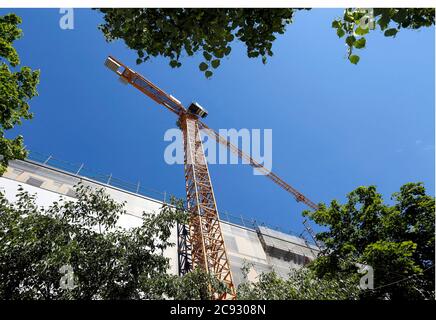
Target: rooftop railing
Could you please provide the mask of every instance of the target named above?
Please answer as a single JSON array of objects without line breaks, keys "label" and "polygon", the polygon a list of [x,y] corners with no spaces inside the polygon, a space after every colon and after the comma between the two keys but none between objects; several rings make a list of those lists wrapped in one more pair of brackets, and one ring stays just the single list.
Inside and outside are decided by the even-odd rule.
[{"label": "rooftop railing", "polygon": [[[164,202],[164,203],[169,201],[172,194],[165,191],[161,191],[142,185],[140,181],[136,183],[129,182],[115,177],[111,174],[102,173],[89,168],[83,163],[79,164],[57,159],[51,155],[46,155],[32,150],[28,155],[27,159],[34,162],[75,175],[75,176],[87,178],[109,186]],[[291,230],[285,230],[278,226],[274,226],[252,219],[247,218],[242,215],[229,214],[226,210],[220,210],[220,220],[233,224],[241,226],[248,229],[257,230],[258,226],[263,226],[294,236],[301,237],[312,244],[313,242],[296,233]]]}]

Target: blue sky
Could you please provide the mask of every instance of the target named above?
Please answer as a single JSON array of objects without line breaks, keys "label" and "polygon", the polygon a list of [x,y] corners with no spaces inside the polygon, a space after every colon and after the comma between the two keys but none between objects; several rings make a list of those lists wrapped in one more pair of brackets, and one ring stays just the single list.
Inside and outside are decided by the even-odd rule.
[{"label": "blue sky", "polygon": [[[1,9],[0,13],[14,11],[23,17],[24,37],[15,43],[23,64],[41,70],[41,82],[38,88],[39,94],[30,104],[35,117],[13,132],[23,134],[28,149],[75,163],[84,163],[89,168],[132,182],[140,181],[144,186],[184,197],[184,183],[183,166],[166,164],[163,157],[167,144],[163,138],[166,130],[175,126],[176,117],[130,86],[122,86],[103,63],[110,53],[186,104],[194,100],[206,107],[210,113],[205,122],[213,128],[256,128],[273,130],[273,171],[315,202],[344,201],[346,194],[361,185],[376,185],[387,200],[404,182],[423,181],[429,193],[434,194],[434,173],[435,40],[434,27],[417,31],[402,30],[395,39],[384,37],[379,30],[367,36],[367,48],[360,51],[361,61],[356,67],[346,60],[343,38],[339,40],[331,26],[332,19],[341,16],[341,9],[319,9],[297,13],[295,21],[273,45],[274,55],[265,66],[257,59],[247,59],[243,46],[236,43],[229,58],[224,59],[212,79],[207,80],[197,68],[202,56],[183,59],[181,69],[171,69],[166,60],[158,58],[140,66],[135,65],[136,55],[121,42],[107,43],[97,27],[102,16],[94,10],[75,9],[75,30],[59,29],[60,10],[51,9],[11,10]],[[250,167],[241,165],[211,165],[210,170],[219,210],[256,219],[286,230],[302,231],[301,212],[304,207],[265,177],[253,175]]]}]

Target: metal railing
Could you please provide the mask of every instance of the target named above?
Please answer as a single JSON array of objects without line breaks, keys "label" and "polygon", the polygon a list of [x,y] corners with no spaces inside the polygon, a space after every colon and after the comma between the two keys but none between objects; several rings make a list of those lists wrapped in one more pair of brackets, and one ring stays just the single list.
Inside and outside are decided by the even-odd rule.
[{"label": "metal railing", "polygon": [[230,214],[226,211],[220,211],[220,220],[243,227],[248,229],[257,230],[259,226],[267,227],[272,230],[278,231],[283,233],[301,238],[301,234],[299,234],[291,230],[286,230],[283,228],[278,226],[274,226],[270,224],[267,224],[264,222],[257,221],[256,219],[244,217],[243,215],[238,215]]},{"label": "metal railing", "polygon": [[164,202],[169,201],[167,191],[159,191],[142,185],[140,181],[136,183],[128,182],[115,177],[111,174],[105,174],[88,168],[83,164],[77,164],[57,159],[51,155],[48,156],[37,152],[31,151],[28,155],[27,159],[53,168],[67,172],[76,176],[86,178],[126,191],[158,200]]},{"label": "metal railing", "polygon": [[[142,185],[140,181],[136,183],[128,182],[115,177],[111,174],[106,174],[87,168],[84,163],[78,164],[57,159],[51,155],[47,155],[34,151],[30,151],[26,159],[55,169],[64,171],[75,176],[87,178],[122,190],[161,201],[165,203],[169,201],[171,193],[159,191]],[[257,230],[259,226],[263,226],[273,230],[279,231],[291,235],[296,236],[301,238],[301,233],[300,235],[290,230],[285,230],[279,226],[275,226],[239,215],[230,214],[224,210],[220,210],[220,220],[226,222],[240,226],[248,229]]]}]

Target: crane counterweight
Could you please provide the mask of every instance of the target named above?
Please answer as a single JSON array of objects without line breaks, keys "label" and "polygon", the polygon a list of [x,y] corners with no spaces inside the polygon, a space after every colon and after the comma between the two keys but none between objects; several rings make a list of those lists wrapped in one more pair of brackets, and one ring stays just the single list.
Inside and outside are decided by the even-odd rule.
[{"label": "crane counterweight", "polygon": [[192,102],[188,108],[189,109],[187,110],[193,114],[200,116],[201,118],[205,118],[208,114],[207,110],[201,106],[201,105],[196,102]]}]

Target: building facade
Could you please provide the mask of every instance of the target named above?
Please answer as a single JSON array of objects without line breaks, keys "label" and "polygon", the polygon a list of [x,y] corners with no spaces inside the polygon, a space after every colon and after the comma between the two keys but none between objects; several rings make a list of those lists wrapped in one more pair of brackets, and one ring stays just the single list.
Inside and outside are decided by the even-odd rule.
[{"label": "building facade", "polygon": [[[74,186],[79,182],[94,188],[103,188],[116,202],[125,202],[126,214],[121,216],[119,221],[120,227],[129,228],[140,225],[143,212],[159,214],[160,210],[165,202],[165,198],[157,200],[158,197],[146,196],[139,185],[128,185],[110,176],[87,174],[82,165],[75,171],[49,158],[45,161],[26,160],[10,162],[8,169],[0,179],[0,191],[4,193],[9,201],[14,201],[19,186],[30,193],[37,195],[36,200],[38,205],[47,207],[62,196],[67,199],[74,200]],[[245,263],[252,267],[247,278],[254,282],[260,273],[274,270],[281,276],[286,277],[290,270],[301,267],[315,258],[319,251],[317,247],[301,237],[284,233],[265,226],[260,226],[253,222],[248,220],[230,218],[228,214],[222,214],[220,221],[234,280],[236,286],[243,281],[242,268]],[[175,246],[167,249],[164,255],[170,259],[170,273],[179,275],[178,254],[178,248]],[[177,244],[178,240],[177,228],[173,229],[170,241]]]}]

